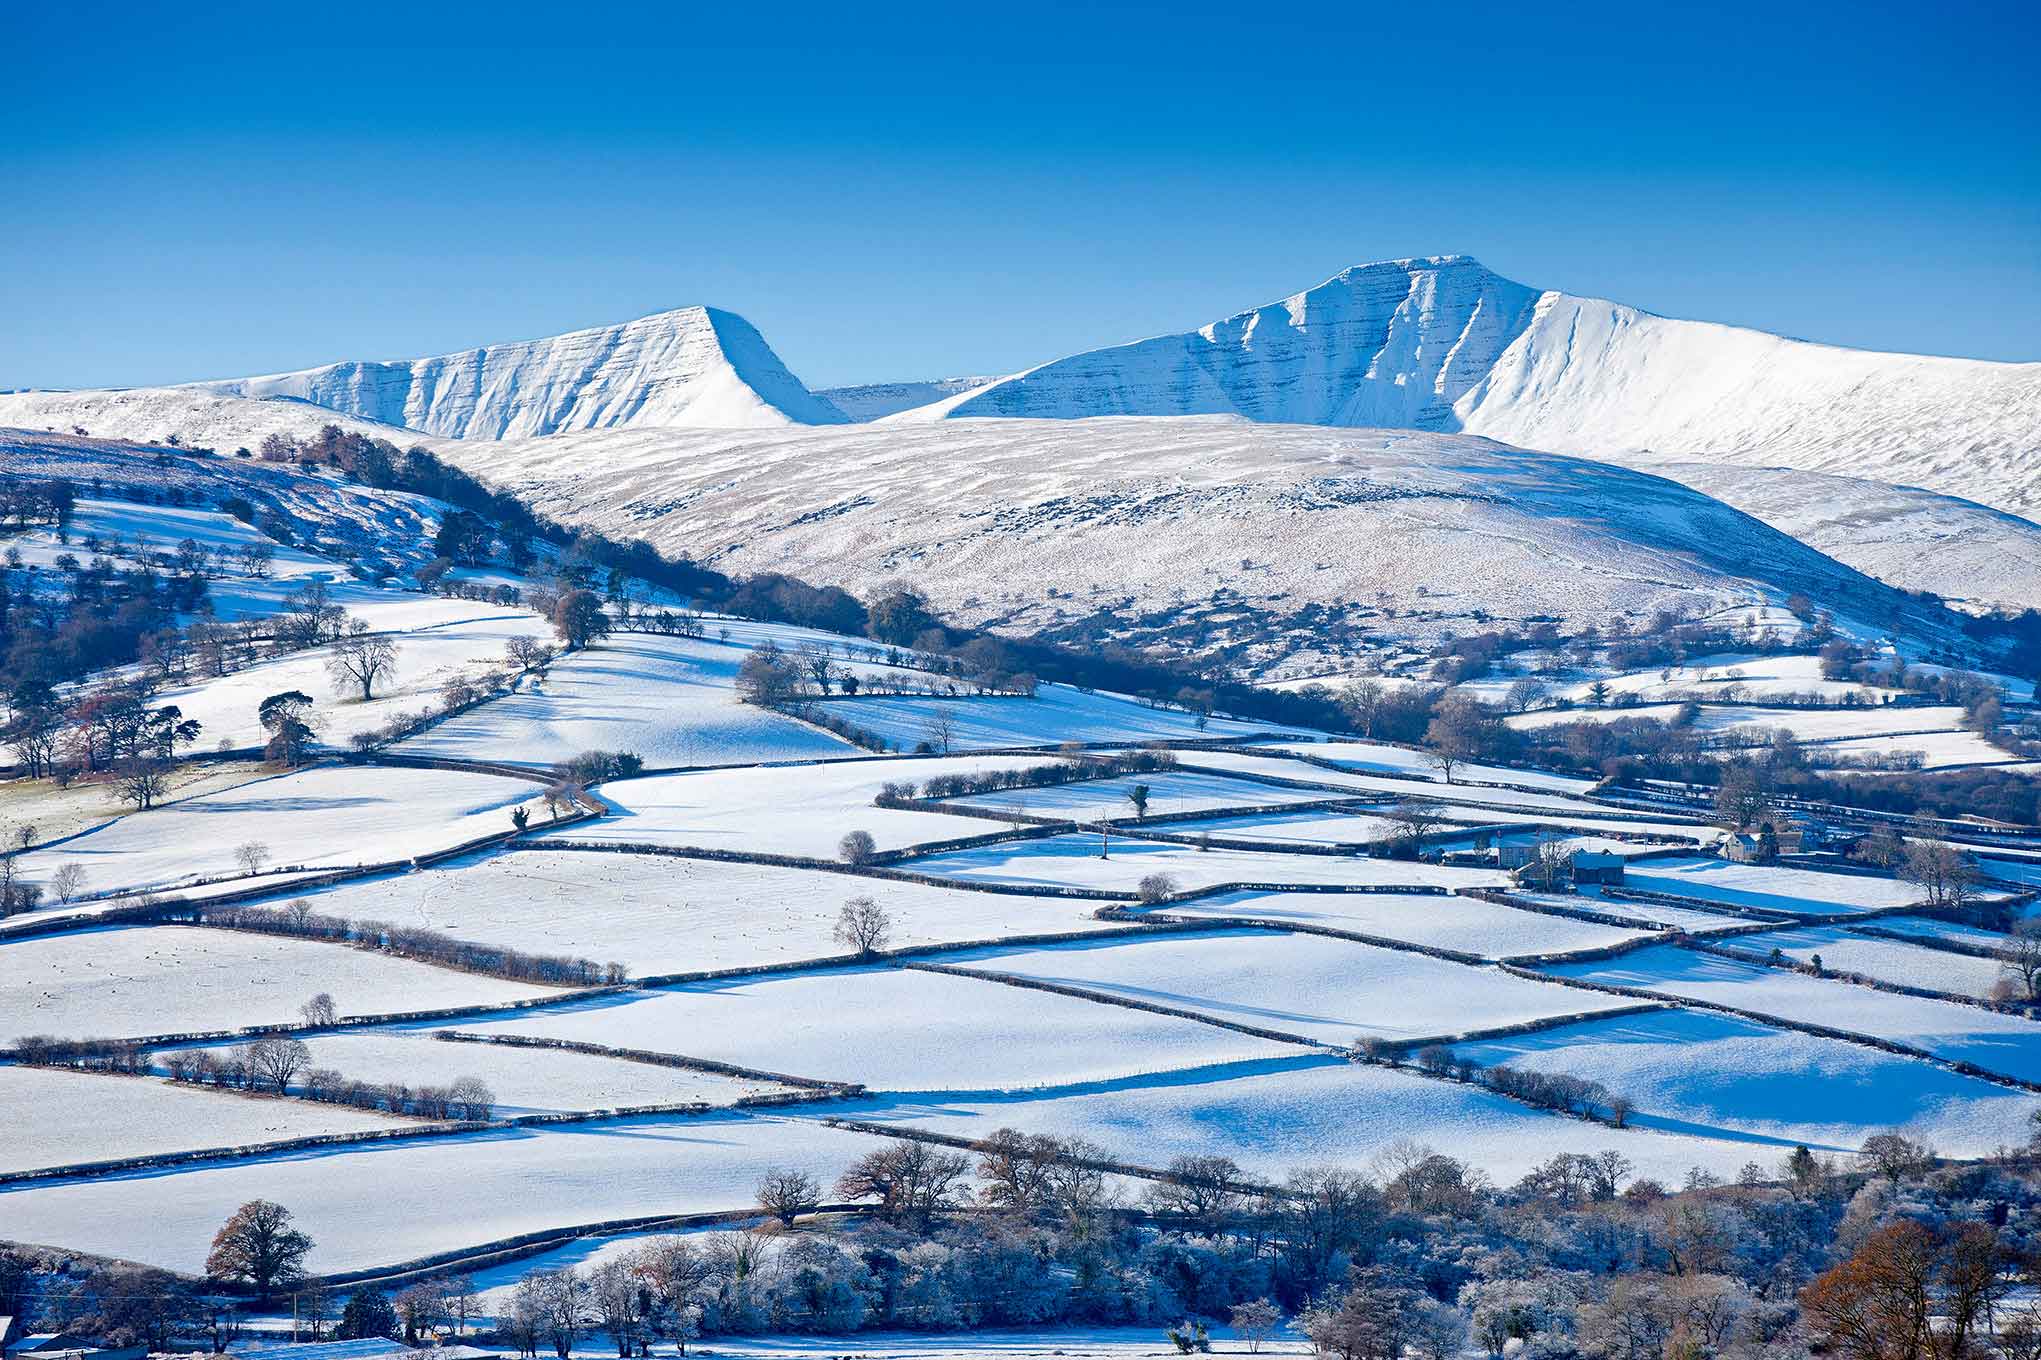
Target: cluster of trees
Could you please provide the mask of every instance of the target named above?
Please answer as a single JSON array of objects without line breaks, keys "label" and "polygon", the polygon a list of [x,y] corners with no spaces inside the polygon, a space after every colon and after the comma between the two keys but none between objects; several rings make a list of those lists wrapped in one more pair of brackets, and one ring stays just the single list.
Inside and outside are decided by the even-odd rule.
[{"label": "cluster of trees", "polygon": [[555,765],[553,771],[555,781],[581,787],[606,780],[634,777],[643,769],[643,758],[636,753],[588,750]]},{"label": "cluster of trees", "polygon": [[[920,785],[920,798],[944,799],[1073,783],[1139,773],[1158,773],[1176,769],[1179,760],[1173,751],[1156,749],[1097,755],[1073,751],[1057,762],[1005,770],[962,771],[931,776]],[[914,782],[886,782],[878,798],[883,801],[897,801],[917,796]]]},{"label": "cluster of trees", "polygon": [[171,559],[167,571],[148,558],[124,567],[103,553],[82,562],[68,551],[57,556],[55,585],[48,584],[49,573],[19,566],[19,553],[0,572],[0,688],[10,690],[25,680],[65,683],[96,670],[142,661],[148,638],[177,627],[178,615],[197,613],[209,607],[206,556],[196,543],[188,543],[189,551]]},{"label": "cluster of trees", "polygon": [[16,1059],[24,1065],[47,1067],[71,1067],[79,1070],[131,1074],[146,1072],[149,1066],[149,1054],[131,1040],[108,1038],[61,1038],[54,1036],[37,1034],[20,1037],[15,1046]]},{"label": "cluster of trees", "polygon": [[459,940],[432,929],[378,921],[360,921],[315,912],[307,899],[299,899],[281,908],[250,906],[200,909],[198,920],[205,925],[353,945],[471,972],[552,986],[585,986],[622,983],[629,973],[621,962],[602,964],[585,958],[535,954],[502,946]]},{"label": "cluster of trees", "polygon": [[162,1063],[172,1081],[289,1095],[292,1081],[298,1082],[297,1095],[310,1100],[427,1119],[486,1122],[493,1116],[495,1094],[485,1081],[471,1075],[459,1077],[449,1084],[424,1083],[413,1085],[397,1079],[370,1081],[350,1077],[332,1068],[312,1067],[310,1050],[302,1041],[273,1035],[248,1045],[222,1050],[203,1049],[166,1053]]}]

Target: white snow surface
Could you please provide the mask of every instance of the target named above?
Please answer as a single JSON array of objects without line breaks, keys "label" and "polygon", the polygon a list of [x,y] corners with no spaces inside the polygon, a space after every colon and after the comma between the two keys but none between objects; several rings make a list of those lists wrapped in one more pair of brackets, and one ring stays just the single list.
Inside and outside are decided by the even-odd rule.
[{"label": "white snow surface", "polygon": [[1421,1078],[1407,1072],[1330,1060],[1304,1059],[1225,1082],[1206,1082],[1196,1074],[1168,1074],[1095,1092],[1023,1094],[1007,1098],[979,1095],[913,1101],[897,1099],[847,1107],[846,1116],[980,1138],[1001,1127],[1086,1138],[1139,1165],[1162,1166],[1177,1156],[1231,1156],[1248,1174],[1275,1180],[1302,1166],[1365,1168],[1402,1138],[1451,1149],[1507,1184],[1562,1150],[1589,1154],[1616,1147],[1633,1162],[1636,1174],[1675,1184],[1696,1164],[1729,1178],[1754,1152],[1749,1144],[1642,1130],[1618,1130],[1543,1113],[1473,1086]]},{"label": "white snow surface", "polygon": [[1401,1041],[1442,1037],[1554,1016],[1602,1011],[1634,1002],[1518,978],[1497,970],[1322,936],[1250,930],[1219,930],[1198,934],[966,951],[943,961],[1196,1011],[1221,1020],[1303,1037],[1343,1048],[1368,1035]]},{"label": "white snow surface", "polygon": [[576,842],[625,843],[749,851],[834,860],[842,837],[852,830],[867,830],[881,851],[996,832],[1000,828],[984,819],[873,807],[871,802],[887,781],[920,781],[940,772],[1025,768],[1042,763],[1039,755],[849,760],[826,764],[738,768],[646,776],[603,784],[598,792],[616,814],[563,829],[557,838]]},{"label": "white snow surface", "polygon": [[1184,891],[1224,883],[1360,884],[1389,886],[1500,887],[1507,883],[1506,875],[1495,871],[1373,858],[1286,853],[1276,850],[1200,849],[1192,845],[1141,840],[1135,835],[1112,834],[1103,859],[1099,834],[1084,831],[1046,838],[1012,841],[908,859],[900,867],[966,882],[1064,886],[1132,894],[1146,875],[1159,872],[1171,876]]},{"label": "white snow surface", "polygon": [[[336,1272],[477,1245],[524,1232],[611,1219],[731,1209],[749,1205],[765,1169],[801,1166],[826,1184],[854,1159],[881,1144],[867,1136],[828,1128],[814,1121],[719,1113],[701,1117],[653,1116],[407,1141],[195,1166],[146,1179],[147,1212],[137,1212],[137,1181],[117,1178],[0,1189],[0,1215],[13,1239],[68,1247],[197,1273],[216,1229],[240,1205],[258,1196],[289,1205],[296,1225],[316,1241],[306,1265],[312,1272]],[[421,1214],[419,1204],[458,1186],[462,1213]]]},{"label": "white snow surface", "polygon": [[971,891],[769,865],[579,851],[519,850],[341,885],[307,894],[318,912],[432,927],[458,938],[525,950],[622,961],[636,977],[789,962],[844,954],[832,933],[843,902],[854,896],[873,896],[891,916],[894,947],[991,939],[1000,936],[1104,928],[1088,914],[1092,904],[1063,898]]},{"label": "white snow surface", "polygon": [[1240,917],[1320,926],[1475,954],[1491,959],[1606,947],[1648,934],[1646,928],[1627,929],[1581,920],[1514,909],[1469,896],[1375,893],[1241,892],[1205,897],[1159,909],[1170,915],[1203,918]]},{"label": "white snow surface", "polygon": [[1831,873],[1773,865],[1743,864],[1714,857],[1667,857],[1631,864],[1626,870],[1624,887],[1734,905],[1797,913],[1819,914],[1899,908],[1920,902],[1922,890],[1895,878],[1860,874]]},{"label": "white snow surface", "polygon": [[1842,981],[1741,962],[1671,945],[1649,947],[1613,960],[1552,965],[1544,970],[1554,975],[1651,990],[1661,995],[1716,1002],[1758,1014],[1898,1041],[1950,1060],[1968,1061],[1985,1070],[2028,1080],[2041,1080],[2041,1024],[1962,1003],[1908,996]]},{"label": "white snow surface", "polygon": [[715,641],[639,634],[618,634],[553,662],[542,681],[530,679],[515,693],[468,710],[397,746],[405,754],[546,768],[586,750],[634,752],[651,768],[852,756],[859,748],[818,728],[737,700],[734,677],[749,649]]},{"label": "white snow surface", "polygon": [[1122,818],[1134,815],[1127,795],[1137,783],[1149,787],[1148,816],[1198,811],[1291,804],[1306,805],[1339,797],[1338,793],[1285,789],[1193,770],[1171,770],[1041,787],[1010,790],[945,800],[948,804],[1004,812],[1018,807],[1031,814],[1079,819]]},{"label": "white snow surface", "polygon": [[1763,956],[1776,947],[1796,962],[1807,963],[1819,955],[1826,970],[1857,974],[1900,985],[1986,999],[2002,971],[1997,960],[1853,933],[1843,926],[1812,926],[1743,936],[1726,942],[1729,947]]},{"label": "white snow surface", "polygon": [[1120,695],[1047,683],[1031,698],[1008,696],[876,696],[822,701],[820,708],[876,734],[897,749],[910,749],[932,738],[931,723],[940,712],[951,720],[951,750],[994,749],[1029,746],[1051,747],[1066,741],[1136,743],[1163,739],[1241,738],[1260,733],[1297,731],[1274,724],[1255,724],[1214,715],[1202,730],[1189,710],[1154,706]]},{"label": "white snow surface", "polygon": [[178,1085],[154,1078],[11,1066],[0,1066],[0,1172],[13,1172],[128,1157],[263,1142],[308,1135],[352,1132],[393,1127],[399,1120],[343,1107]]},{"label": "white snow surface", "polygon": [[451,847],[491,833],[511,830],[509,809],[534,800],[538,785],[518,779],[455,770],[320,765],[127,815],[59,843],[20,856],[20,867],[29,878],[44,879],[66,860],[86,869],[90,891],[170,889],[198,877],[243,877],[246,871],[236,858],[236,848],[251,841],[268,847],[268,873],[285,869],[326,869],[397,860]]},{"label": "white snow surface", "polygon": [[1187,332],[1079,354],[892,418],[1162,416],[1229,414],[1257,421],[1466,431],[1524,446],[1640,461],[1694,458],[1848,474],[1928,487],[2017,511],[2041,501],[2041,366],[1861,351],[1809,343],[1733,326],[1659,317],[1619,303],[1529,288],[1502,278],[1465,255],[1359,265],[1288,299]]},{"label": "white snow surface", "polygon": [[880,967],[824,970],[692,984],[618,995],[460,1023],[465,1032],[539,1035],[684,1054],[800,1077],[862,1083],[877,1091],[1003,1090],[1106,1081],[1164,1070],[1205,1068],[1295,1054],[1298,1048],[1196,1022],[976,979],[924,971]]},{"label": "white snow surface", "polygon": [[556,990],[457,971],[341,945],[204,927],[159,925],[102,927],[0,944],[0,1048],[32,1033],[67,1037],[131,1037],[217,1031],[263,1024],[297,1024],[301,1005],[322,991],[331,994],[342,1017],[492,1003],[555,995]]},{"label": "white snow surface", "polygon": [[1870,1134],[1902,1128],[1950,1157],[1980,1157],[2019,1141],[2041,1099],[1916,1059],[1707,1011],[1671,1010],[1592,1021],[1539,1033],[1459,1045],[1456,1054],[1487,1066],[1506,1064],[1520,1070],[1570,1074],[1599,1082],[1636,1103],[1633,1125],[1712,1136],[1748,1136],[1776,1144],[1780,1156],[1798,1143],[1833,1151],[1855,1151]]},{"label": "white snow surface", "polygon": [[256,399],[289,399],[384,423],[449,437],[495,439],[590,429],[654,425],[744,427],[842,423],[843,413],[802,386],[751,324],[733,313],[696,306],[538,340],[493,345],[429,358],[386,361],[348,361],[296,372],[187,385],[201,392]]}]

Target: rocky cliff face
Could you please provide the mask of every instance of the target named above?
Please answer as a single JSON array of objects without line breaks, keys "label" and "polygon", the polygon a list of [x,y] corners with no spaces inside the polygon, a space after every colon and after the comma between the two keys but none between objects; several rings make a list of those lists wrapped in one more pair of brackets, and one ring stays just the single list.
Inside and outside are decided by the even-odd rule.
[{"label": "rocky cliff face", "polygon": [[641,426],[761,427],[843,423],[844,415],[799,383],[752,325],[733,313],[693,306],[615,325],[531,341],[503,344],[423,359],[344,362],[292,373],[191,385],[200,390],[243,397],[300,399],[347,414],[448,437],[489,439],[537,436],[570,431]]}]

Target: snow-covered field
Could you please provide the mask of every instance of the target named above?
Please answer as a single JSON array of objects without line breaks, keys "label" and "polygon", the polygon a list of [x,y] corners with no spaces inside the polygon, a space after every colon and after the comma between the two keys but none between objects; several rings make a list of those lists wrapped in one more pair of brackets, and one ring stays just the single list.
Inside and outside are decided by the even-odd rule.
[{"label": "snow-covered field", "polygon": [[945,959],[966,967],[1026,977],[1194,1011],[1218,1019],[1348,1047],[1367,1035],[1398,1041],[1434,1038],[1558,1015],[1606,1010],[1630,1002],[1511,976],[1496,970],[1320,936],[1239,930],[1137,940],[968,951]]},{"label": "snow-covered field", "polygon": [[1738,937],[1730,947],[1764,956],[1776,948],[1789,958],[1805,964],[1819,956],[1826,970],[1860,974],[1885,982],[1985,999],[2002,972],[1996,960],[1854,934],[1841,925],[1783,930]]},{"label": "snow-covered field", "polygon": [[1944,1058],[1971,1062],[1986,1070],[2033,1081],[2041,1080],[2041,1023],[1954,1002],[1911,997],[1846,982],[1740,962],[1669,945],[1649,948],[1610,961],[1553,965],[1544,970],[1554,975],[1650,990],[1669,997],[1686,997],[1735,1007],[1753,1013],[1870,1035],[1905,1043]]},{"label": "snow-covered field", "polygon": [[1204,918],[1243,917],[1326,927],[1495,958],[1596,948],[1616,944],[1649,932],[1519,910],[1460,895],[1242,892],[1206,897],[1164,908],[1170,915]]},{"label": "snow-covered field", "polygon": [[[1185,752],[1183,762],[1187,767],[1258,775],[1330,786],[1337,789],[1392,798],[1448,799],[1467,806],[1489,805],[1506,809],[1607,817],[1620,810],[1567,795],[1520,789],[1435,781],[1418,782],[1410,778],[1332,770],[1281,757],[1213,751]],[[1455,781],[1460,779],[1460,768],[1455,766]]]},{"label": "snow-covered field", "polygon": [[1870,760],[1876,762],[1911,761],[1918,755],[1918,767],[1929,770],[1974,765],[2010,765],[2017,758],[1970,731],[1945,731],[1939,732],[1848,739],[1807,748],[1811,763],[1822,766],[1839,765],[1852,761]]},{"label": "snow-covered field", "polygon": [[1879,918],[1875,924],[1879,929],[1930,940],[1942,940],[1988,949],[2000,949],[2009,943],[2009,937],[2003,933],[1941,920],[1933,917],[1890,916]]},{"label": "snow-covered field", "polygon": [[1521,1070],[1565,1073],[1596,1081],[1636,1103],[1631,1122],[1641,1127],[1773,1142],[1782,1153],[1795,1144],[1853,1152],[1870,1134],[1904,1128],[1948,1156],[1979,1157],[2023,1141],[2041,1098],[1957,1073],[1924,1061],[1705,1011],[1669,1010],[1594,1021],[1524,1036],[1459,1045],[1454,1052],[1488,1067],[1502,1063]]},{"label": "snow-covered field", "polygon": [[116,925],[0,944],[0,1046],[30,1034],[119,1037],[220,1030],[258,1024],[299,1023],[299,1008],[317,993],[330,993],[342,1017],[499,1002],[554,994],[548,989],[450,970],[339,945],[201,927]]},{"label": "snow-covered field", "polygon": [[673,987],[580,1002],[458,1025],[468,1032],[528,1034],[677,1053],[814,1079],[860,1083],[882,1091],[1003,1090],[1104,1081],[1159,1071],[1212,1066],[1293,1054],[1296,1048],[1198,1023],[987,981],[922,971],[878,967],[835,970]]},{"label": "snow-covered field", "polygon": [[917,1101],[896,1099],[851,1105],[843,1112],[869,1122],[896,1124],[954,1135],[983,1136],[1001,1127],[1087,1138],[1140,1165],[1161,1166],[1177,1156],[1228,1155],[1252,1175],[1276,1178],[1300,1166],[1327,1165],[1365,1169],[1399,1139],[1452,1149],[1507,1183],[1561,1150],[1592,1154],[1616,1147],[1636,1165],[1636,1174],[1676,1183],[1696,1164],[1726,1176],[1765,1150],[1740,1143],[1632,1129],[1623,1131],[1546,1114],[1471,1086],[1423,1079],[1402,1071],[1309,1058],[1219,1084],[1173,1073],[1096,1092],[1024,1093],[1006,1098],[976,1095]]},{"label": "snow-covered field", "polygon": [[145,1155],[249,1144],[308,1135],[352,1132],[390,1127],[402,1121],[338,1106],[181,1086],[160,1079],[0,1065],[0,1173]]},{"label": "snow-covered field", "polygon": [[586,851],[519,850],[457,861],[429,869],[349,883],[309,894],[316,910],[338,915],[430,926],[459,938],[540,953],[560,953],[625,963],[634,977],[822,958],[845,951],[831,936],[843,903],[851,897],[871,896],[890,914],[894,947],[1101,927],[1089,914],[1091,904],[1060,898],[963,890],[766,865]]},{"label": "snow-covered field", "polygon": [[261,1196],[289,1206],[296,1225],[316,1240],[306,1266],[317,1273],[356,1269],[497,1240],[517,1233],[631,1217],[718,1210],[748,1204],[766,1169],[791,1164],[817,1167],[826,1181],[877,1143],[868,1136],[832,1129],[815,1121],[721,1113],[708,1116],[651,1116],[391,1143],[200,1166],[138,1180],[101,1179],[0,1190],[0,1217],[15,1240],[50,1243],[192,1272],[200,1270],[217,1227],[242,1203]]},{"label": "snow-covered field", "polygon": [[598,792],[616,815],[565,829],[560,838],[579,842],[634,843],[745,851],[834,859],[842,836],[853,830],[868,831],[881,851],[986,834],[999,830],[983,819],[876,808],[871,803],[886,782],[923,780],[936,773],[1029,767],[1040,757],[982,756],[953,759],[854,760],[835,764],[733,769],[641,777],[604,784]]},{"label": "snow-covered field", "polygon": [[325,869],[404,859],[511,829],[510,809],[534,801],[539,786],[522,780],[467,772],[383,767],[323,766],[242,784],[230,789],[128,815],[60,843],[21,856],[20,867],[29,878],[47,878],[64,862],[82,866],[91,892],[171,889],[199,877],[239,877],[247,872],[236,856],[237,847],[253,843],[267,847],[266,869]]},{"label": "snow-covered field", "polygon": [[1690,933],[1699,934],[1715,930],[1742,928],[1751,924],[1750,919],[1730,913],[1649,901],[1631,901],[1600,895],[1592,890],[1577,895],[1512,889],[1512,895],[1532,902],[1588,909],[1600,914],[1679,927]]},{"label": "snow-covered field", "polygon": [[[1330,761],[1355,772],[1397,774],[1443,782],[1443,772],[1426,751],[1371,742],[1336,741],[1320,743],[1284,743],[1271,748]],[[1568,794],[1586,793],[1597,783],[1587,778],[1469,762],[1454,766],[1453,780],[1465,783],[1498,783],[1517,788]]]},{"label": "snow-covered field", "polygon": [[1111,835],[1102,859],[1100,834],[1085,832],[1031,840],[1016,841],[911,859],[901,867],[967,882],[1051,885],[1130,893],[1151,873],[1167,874],[1185,891],[1225,883],[1369,884],[1373,885],[1463,887],[1503,886],[1507,876],[1497,871],[1381,859],[1194,847]]},{"label": "snow-covered field", "polygon": [[1127,797],[1136,784],[1148,787],[1148,815],[1175,814],[1232,807],[1301,804],[1338,798],[1337,793],[1283,788],[1196,771],[1178,770],[968,796],[946,802],[1004,813],[1017,808],[1034,815],[1073,819],[1128,818],[1135,813]]},{"label": "snow-covered field", "polygon": [[878,735],[897,749],[912,750],[925,741],[940,751],[942,738],[935,725],[939,715],[948,718],[950,750],[1056,746],[1066,741],[1139,743],[1151,740],[1244,737],[1259,733],[1297,731],[1265,724],[1250,724],[1214,715],[1201,730],[1196,715],[1186,709],[1153,706],[1121,696],[1058,685],[1042,685],[1034,698],[987,696],[877,696],[832,700],[820,707]]},{"label": "snow-covered field", "polygon": [[1211,836],[1216,838],[1284,845],[1343,846],[1357,847],[1393,839],[1399,832],[1398,824],[1386,817],[1365,813],[1299,811],[1203,818],[1172,823],[1163,828],[1172,835]]},{"label": "snow-covered field", "polygon": [[1795,913],[1821,914],[1901,908],[1921,901],[1921,889],[1893,878],[1741,863],[1706,857],[1675,857],[1635,863],[1626,871],[1624,888],[1688,897],[1710,902]]},{"label": "snow-covered field", "polygon": [[506,669],[505,644],[515,637],[551,640],[552,628],[530,612],[498,610],[497,616],[414,628],[394,636],[396,672],[376,685],[374,699],[362,702],[355,684],[336,684],[328,669],[333,648],[321,647],[259,662],[227,675],[160,692],[155,702],[177,705],[183,716],[203,723],[199,746],[209,748],[225,742],[236,748],[259,748],[268,738],[257,718],[258,705],[269,695],[296,689],[316,699],[311,718],[321,746],[345,751],[352,735],[382,727],[398,716],[438,707],[440,686],[457,675],[472,675],[488,669]]},{"label": "snow-covered field", "polygon": [[734,677],[749,649],[710,640],[621,633],[553,663],[543,682],[528,683],[518,692],[460,714],[401,744],[401,753],[544,767],[588,750],[633,751],[651,768],[841,757],[859,754],[856,746],[817,728],[738,701]]}]

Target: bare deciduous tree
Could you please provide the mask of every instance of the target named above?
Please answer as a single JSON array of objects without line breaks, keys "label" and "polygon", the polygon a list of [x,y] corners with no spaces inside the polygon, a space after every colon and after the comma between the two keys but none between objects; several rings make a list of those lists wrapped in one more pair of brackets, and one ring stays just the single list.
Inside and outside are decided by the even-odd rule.
[{"label": "bare deciduous tree", "polygon": [[267,844],[259,841],[250,841],[238,845],[233,852],[235,860],[242,868],[245,874],[252,876],[258,874],[271,857],[271,852]]},{"label": "bare deciduous tree", "polygon": [[252,1069],[259,1078],[273,1086],[277,1094],[285,1094],[293,1077],[310,1062],[310,1050],[301,1040],[277,1036],[269,1036],[255,1042],[249,1047],[248,1058]]},{"label": "bare deciduous tree", "polygon": [[798,1169],[774,1168],[767,1171],[757,1186],[757,1200],[759,1208],[788,1228],[793,1226],[799,1214],[813,1211],[820,1203],[820,1187],[811,1176]]},{"label": "bare deciduous tree", "polygon": [[370,632],[368,624],[361,619],[349,619],[343,624],[328,662],[328,670],[336,686],[344,688],[359,686],[361,701],[372,700],[374,685],[394,671],[397,659],[396,644],[388,637]]},{"label": "bare deciduous tree", "polygon": [[305,1025],[316,1027],[330,1026],[337,1023],[339,1017],[336,1004],[330,993],[320,992],[310,999],[299,1009]]},{"label": "bare deciduous tree", "polygon": [[861,895],[847,900],[843,905],[833,932],[837,941],[858,954],[868,956],[885,947],[891,936],[892,924],[890,916],[871,896]]},{"label": "bare deciduous tree", "polygon": [[86,879],[86,871],[75,862],[65,862],[53,874],[50,881],[50,889],[60,903],[69,904],[79,895]]},{"label": "bare deciduous tree", "polygon": [[876,844],[870,833],[862,830],[854,830],[845,834],[838,843],[838,856],[844,863],[854,866],[864,866],[871,862],[876,853]]}]

